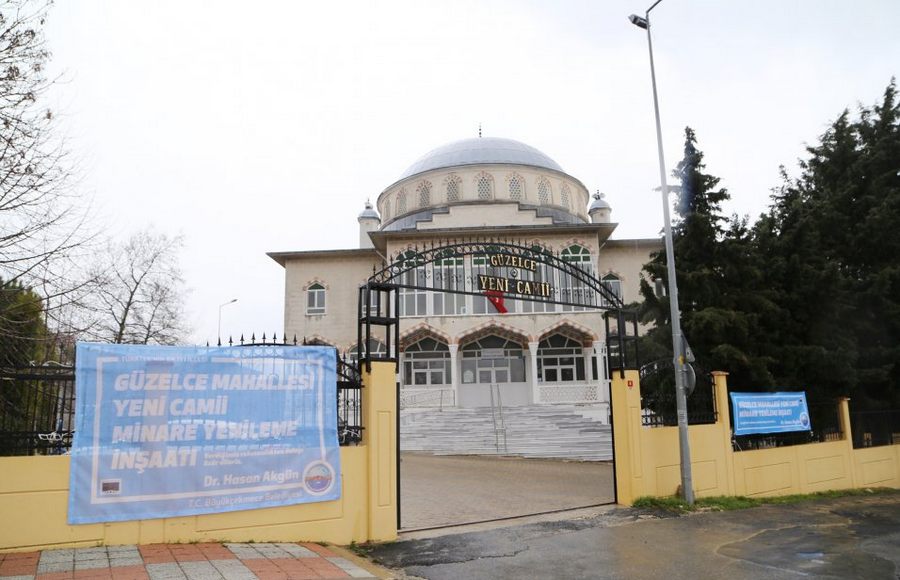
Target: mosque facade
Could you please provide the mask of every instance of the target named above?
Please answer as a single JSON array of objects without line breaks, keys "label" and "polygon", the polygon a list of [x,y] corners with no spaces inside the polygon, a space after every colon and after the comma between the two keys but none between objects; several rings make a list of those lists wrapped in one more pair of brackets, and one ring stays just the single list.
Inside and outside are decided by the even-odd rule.
[{"label": "mosque facade", "polygon": [[[453,142],[430,151],[412,165],[359,214],[359,248],[268,253],[285,269],[284,334],[303,338],[309,344],[326,344],[351,357],[356,356],[358,287],[387,262],[415,254],[416,249],[471,239],[512,239],[558,256],[592,274],[626,304],[639,299],[640,271],[652,253],[662,248],[661,239],[613,239],[617,224],[611,221],[611,206],[599,194],[592,197],[584,184],[539,150],[515,140],[495,138],[475,138]],[[502,296],[499,307],[495,297],[459,294],[410,287],[400,289],[399,376],[403,407],[485,407],[498,397],[504,405],[580,404],[608,408],[608,388],[603,309],[521,300],[514,291]],[[491,264],[475,256],[450,257],[406,274],[408,286],[417,286],[418,276],[449,280],[490,274]],[[376,338],[369,345],[371,352],[384,352],[384,341]]]}]

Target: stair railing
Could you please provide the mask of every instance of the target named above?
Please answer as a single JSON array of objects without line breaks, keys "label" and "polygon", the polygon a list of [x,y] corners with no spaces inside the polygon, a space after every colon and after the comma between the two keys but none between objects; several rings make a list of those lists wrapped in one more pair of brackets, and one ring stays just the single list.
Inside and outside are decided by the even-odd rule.
[{"label": "stair railing", "polygon": [[[491,409],[493,425],[495,437],[495,448],[498,453],[501,451],[501,438],[502,440],[504,454],[508,452],[507,436],[507,432],[503,415],[502,402],[500,384],[489,384],[490,391]],[[496,387],[497,391],[495,404],[494,388]]]}]

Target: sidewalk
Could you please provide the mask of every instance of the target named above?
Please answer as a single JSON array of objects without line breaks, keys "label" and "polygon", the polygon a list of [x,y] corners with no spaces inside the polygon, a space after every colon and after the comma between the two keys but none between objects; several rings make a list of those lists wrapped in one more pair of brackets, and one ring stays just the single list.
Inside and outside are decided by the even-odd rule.
[{"label": "sidewalk", "polygon": [[377,578],[377,575],[351,561],[353,557],[338,548],[328,548],[312,543],[243,543],[239,544],[199,543],[195,544],[167,544],[59,549],[34,552],[0,554],[0,580],[266,580],[360,578]]}]

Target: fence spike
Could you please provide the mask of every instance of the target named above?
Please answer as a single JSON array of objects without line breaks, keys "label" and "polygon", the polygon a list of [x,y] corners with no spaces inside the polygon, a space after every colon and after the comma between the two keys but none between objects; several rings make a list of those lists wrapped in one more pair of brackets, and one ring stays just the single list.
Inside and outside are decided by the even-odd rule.
[{"label": "fence spike", "polygon": [[207,339],[206,345],[207,349],[210,345],[209,344],[209,342]]},{"label": "fence spike", "polygon": [[295,333],[293,337],[293,343],[295,347],[297,344],[297,337]]},{"label": "fence spike", "polygon": [[266,336],[265,331],[262,335],[261,340],[262,343],[265,343],[266,341]]},{"label": "fence spike", "polygon": [[231,336],[229,336],[229,340],[228,343],[230,347],[233,346],[233,341]]},{"label": "fence spike", "polygon": [[240,344],[243,345],[244,341],[244,336],[245,335],[241,334],[240,339]]},{"label": "fence spike", "polygon": [[251,336],[251,343],[255,343],[256,342],[255,335],[255,331]]},{"label": "fence spike", "polygon": [[217,342],[217,346],[221,347],[222,346],[221,343],[221,338],[218,338]]}]

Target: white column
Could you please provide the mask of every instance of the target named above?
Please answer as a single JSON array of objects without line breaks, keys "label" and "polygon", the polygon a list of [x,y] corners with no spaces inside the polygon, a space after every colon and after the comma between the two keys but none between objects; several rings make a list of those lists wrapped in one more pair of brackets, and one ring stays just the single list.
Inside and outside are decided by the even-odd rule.
[{"label": "white column", "polygon": [[606,343],[598,343],[594,342],[594,351],[596,358],[598,373],[598,383],[600,407],[606,411],[603,418],[603,423],[608,424],[609,407],[610,397],[610,383],[607,374]]},{"label": "white column", "polygon": [[458,376],[459,378],[458,361],[458,352],[459,344],[449,344],[448,346],[450,354],[450,371],[451,385],[453,396],[453,406],[459,406],[459,383]]},{"label": "white column", "polygon": [[529,351],[530,373],[530,377],[532,388],[532,403],[536,404],[540,402],[540,389],[538,381],[538,369],[537,364],[538,342],[529,342],[528,345]]},{"label": "white column", "polygon": [[583,347],[582,352],[583,357],[584,361],[585,379],[585,384],[590,384],[594,383],[592,365],[594,357],[594,352],[593,347]]}]

